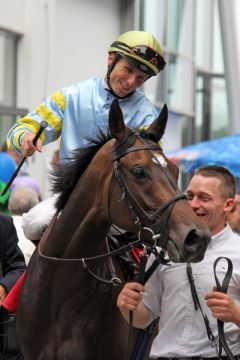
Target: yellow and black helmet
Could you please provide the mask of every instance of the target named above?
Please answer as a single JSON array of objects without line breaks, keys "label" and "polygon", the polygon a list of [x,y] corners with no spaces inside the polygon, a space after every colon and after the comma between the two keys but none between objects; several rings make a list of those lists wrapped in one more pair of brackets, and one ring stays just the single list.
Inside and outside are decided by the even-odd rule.
[{"label": "yellow and black helmet", "polygon": [[143,31],[128,31],[118,37],[116,41],[113,42],[107,52],[115,52],[130,61],[141,70],[151,76],[157,75],[164,67],[166,63],[163,57],[162,49],[161,49],[160,45],[153,35],[147,32]]}]

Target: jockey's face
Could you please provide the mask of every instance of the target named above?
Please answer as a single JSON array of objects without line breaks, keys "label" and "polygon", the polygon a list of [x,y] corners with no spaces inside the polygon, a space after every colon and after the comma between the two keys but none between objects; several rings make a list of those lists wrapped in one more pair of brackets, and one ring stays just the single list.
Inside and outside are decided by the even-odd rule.
[{"label": "jockey's face", "polygon": [[[137,68],[132,64],[123,58],[120,59],[115,65],[113,69],[110,74],[109,80],[109,84],[115,94],[120,97],[123,97],[131,93],[141,86],[149,77],[148,75]],[[108,63],[109,67],[111,65],[114,58],[114,53],[109,54]]]}]

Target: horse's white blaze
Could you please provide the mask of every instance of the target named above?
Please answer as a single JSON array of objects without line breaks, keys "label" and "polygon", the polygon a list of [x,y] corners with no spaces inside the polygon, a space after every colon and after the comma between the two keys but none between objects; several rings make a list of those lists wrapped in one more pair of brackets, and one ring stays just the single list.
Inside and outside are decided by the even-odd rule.
[{"label": "horse's white blaze", "polygon": [[156,153],[154,153],[154,155],[156,158],[153,157],[152,159],[154,163],[159,164],[163,167],[167,167],[167,162],[165,158],[160,154]]}]

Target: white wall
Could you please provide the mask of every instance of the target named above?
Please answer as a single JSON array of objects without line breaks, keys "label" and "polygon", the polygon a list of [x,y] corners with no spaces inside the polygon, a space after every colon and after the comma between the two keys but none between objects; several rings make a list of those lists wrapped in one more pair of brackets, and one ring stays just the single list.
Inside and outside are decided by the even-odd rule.
[{"label": "white wall", "polygon": [[23,21],[24,16],[25,0],[0,0],[0,27],[14,32],[20,34],[22,34],[24,30],[24,26]]},{"label": "white wall", "polygon": [[[120,0],[7,0],[0,0],[0,27],[6,28],[22,35],[18,48],[18,71],[17,106],[32,110],[54,91],[64,86],[93,76],[100,77],[104,76],[107,66],[106,62],[108,46],[120,32],[121,27],[120,10]],[[58,144],[57,142],[45,147],[43,154],[32,157],[29,162],[31,174],[39,180],[45,197],[49,195],[49,185],[47,179],[47,161]]]}]

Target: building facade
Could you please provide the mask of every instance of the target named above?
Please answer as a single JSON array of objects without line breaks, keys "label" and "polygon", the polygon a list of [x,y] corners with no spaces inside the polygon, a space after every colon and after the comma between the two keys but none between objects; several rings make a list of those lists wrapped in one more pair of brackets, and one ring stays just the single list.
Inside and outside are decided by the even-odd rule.
[{"label": "building facade", "polygon": [[[236,37],[239,31],[236,17],[240,6],[238,0],[88,0],[7,0],[0,0],[0,140],[2,144],[8,130],[18,117],[21,117],[41,103],[51,93],[69,84],[92,77],[103,77],[106,71],[107,50],[110,43],[122,32],[133,29],[147,30],[153,33],[159,40],[163,48],[167,64],[166,68],[158,77],[150,79],[144,86],[143,90],[153,103],[160,108],[167,102],[170,111],[167,132],[164,139],[164,149],[173,150],[184,145],[240,131],[238,97],[240,84],[238,75],[240,48]],[[28,160],[31,174],[39,180],[45,197],[49,195],[49,185],[47,177],[48,162],[53,150],[57,148],[58,142],[46,147],[43,154],[37,154]]]}]

